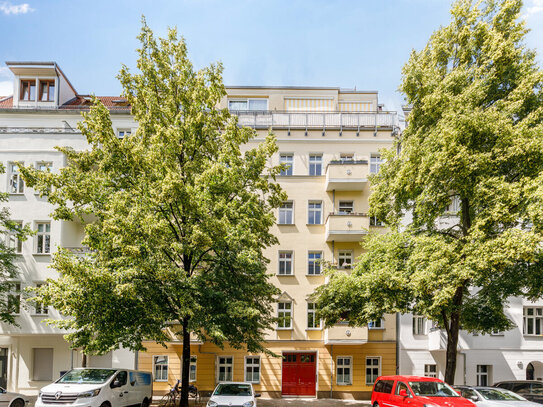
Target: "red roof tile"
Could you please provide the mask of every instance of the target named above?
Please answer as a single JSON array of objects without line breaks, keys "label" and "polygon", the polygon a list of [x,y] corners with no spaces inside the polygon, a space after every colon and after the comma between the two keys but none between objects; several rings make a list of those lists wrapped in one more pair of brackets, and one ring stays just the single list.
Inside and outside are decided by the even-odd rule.
[{"label": "red roof tile", "polygon": [[0,108],[5,109],[7,108],[11,108],[13,104],[13,98],[12,96],[8,96],[6,97],[0,97]]},{"label": "red roof tile", "polygon": [[[114,96],[100,96],[96,97],[110,110],[119,111],[125,111],[130,112],[130,107],[125,98]],[[58,108],[65,110],[81,110],[90,108],[91,104],[91,100],[90,96],[84,96],[78,95]],[[13,96],[7,96],[5,97],[0,97],[0,109],[9,109],[13,108]]]}]

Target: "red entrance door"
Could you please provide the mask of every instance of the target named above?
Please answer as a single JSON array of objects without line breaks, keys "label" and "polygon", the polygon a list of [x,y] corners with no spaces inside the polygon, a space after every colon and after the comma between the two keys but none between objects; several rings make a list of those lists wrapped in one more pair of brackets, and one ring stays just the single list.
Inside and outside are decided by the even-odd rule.
[{"label": "red entrance door", "polygon": [[287,396],[316,396],[316,353],[287,353],[283,355],[282,376],[282,395]]}]

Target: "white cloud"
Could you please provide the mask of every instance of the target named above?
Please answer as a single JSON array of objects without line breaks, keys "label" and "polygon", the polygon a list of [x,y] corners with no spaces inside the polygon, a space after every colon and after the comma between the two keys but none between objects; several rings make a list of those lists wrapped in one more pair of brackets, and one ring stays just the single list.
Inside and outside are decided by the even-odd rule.
[{"label": "white cloud", "polygon": [[13,94],[13,82],[11,81],[0,81],[0,97],[7,96],[9,96]]},{"label": "white cloud", "polygon": [[0,11],[4,13],[3,14],[7,15],[14,14],[14,15],[21,14],[26,14],[26,13],[34,11],[34,9],[32,9],[28,3],[18,4],[11,4],[10,2],[4,1],[0,3]]},{"label": "white cloud", "polygon": [[531,1],[528,6],[524,15],[525,19],[539,13],[543,12],[543,0],[531,0]]}]

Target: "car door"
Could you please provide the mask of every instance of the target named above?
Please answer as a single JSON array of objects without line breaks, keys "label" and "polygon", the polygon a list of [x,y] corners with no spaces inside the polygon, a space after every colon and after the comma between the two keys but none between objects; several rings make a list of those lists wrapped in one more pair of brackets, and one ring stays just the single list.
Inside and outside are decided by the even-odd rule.
[{"label": "car door", "polygon": [[8,395],[6,394],[6,390],[0,387],[0,407],[7,407],[9,404],[9,400],[10,402]]},{"label": "car door", "polygon": [[533,400],[530,389],[530,383],[528,382],[522,382],[518,383],[514,383],[509,390],[510,390],[522,396],[531,401]]},{"label": "car door", "polygon": [[130,397],[128,386],[129,386],[128,379],[128,371],[119,371],[110,384],[111,398],[112,407],[124,407],[129,405],[130,401],[129,399]]},{"label": "car door", "polygon": [[[412,401],[411,392],[407,384],[401,381],[398,381],[395,388],[393,393],[390,397],[390,405],[397,407],[412,407]],[[400,393],[403,389],[407,392],[407,396],[401,396]]]}]

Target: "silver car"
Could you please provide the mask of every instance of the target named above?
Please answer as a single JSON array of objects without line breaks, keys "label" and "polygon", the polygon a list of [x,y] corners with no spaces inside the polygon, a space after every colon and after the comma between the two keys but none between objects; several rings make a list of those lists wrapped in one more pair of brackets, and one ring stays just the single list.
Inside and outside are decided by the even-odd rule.
[{"label": "silver car", "polygon": [[541,404],[530,401],[519,395],[511,391],[500,388],[477,386],[454,386],[455,389],[461,393],[462,397],[472,401],[479,407],[541,407]]},{"label": "silver car", "polygon": [[256,397],[260,397],[260,394],[256,394],[253,389],[252,384],[248,382],[229,382],[227,383],[219,383],[213,392],[207,404],[207,407],[232,406],[233,407],[256,407]]},{"label": "silver car", "polygon": [[8,392],[4,389],[0,387],[0,407],[25,407],[29,402],[28,397],[21,394],[16,393]]}]

